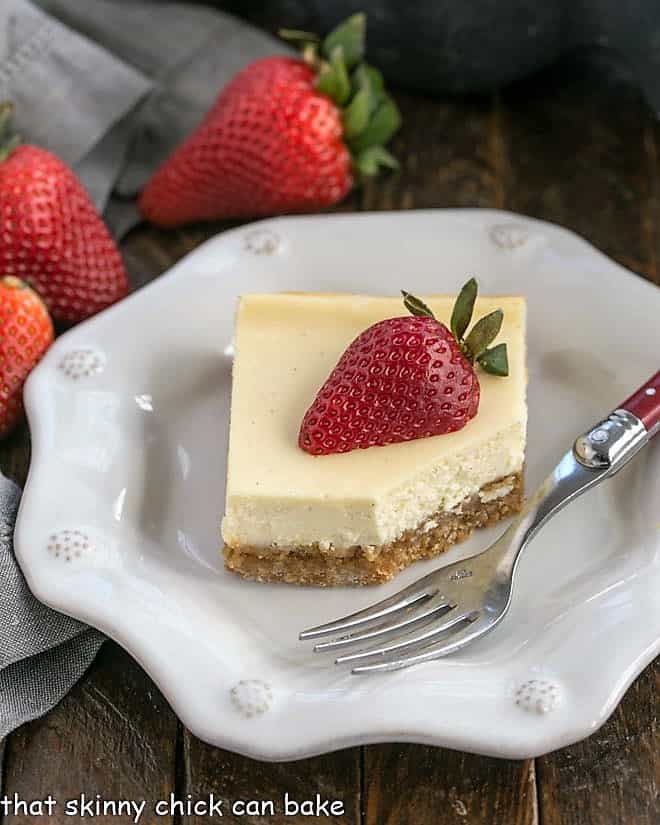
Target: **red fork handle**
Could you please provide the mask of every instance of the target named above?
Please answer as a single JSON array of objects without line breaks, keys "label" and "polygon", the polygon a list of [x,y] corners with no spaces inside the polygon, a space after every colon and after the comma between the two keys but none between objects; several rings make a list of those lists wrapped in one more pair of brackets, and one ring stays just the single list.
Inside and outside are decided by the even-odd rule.
[{"label": "red fork handle", "polygon": [[634,415],[641,420],[651,437],[660,431],[660,371],[658,371],[642,386],[620,405],[619,409],[623,409]]}]

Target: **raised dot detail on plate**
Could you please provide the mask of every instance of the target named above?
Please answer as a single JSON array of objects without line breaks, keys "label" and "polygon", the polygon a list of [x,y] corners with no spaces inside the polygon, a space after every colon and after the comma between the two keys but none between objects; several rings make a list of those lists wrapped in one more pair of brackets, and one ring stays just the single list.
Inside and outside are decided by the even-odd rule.
[{"label": "raised dot detail on plate", "polygon": [[245,236],[245,249],[255,254],[261,255],[262,254],[269,255],[275,253],[279,248],[281,244],[279,236],[271,230],[263,229],[255,229],[247,232]]},{"label": "raised dot detail on plate", "polygon": [[561,703],[561,690],[557,684],[544,678],[534,678],[524,682],[516,689],[514,701],[516,705],[527,712],[545,714],[554,710]]},{"label": "raised dot detail on plate", "polygon": [[52,533],[49,537],[47,544],[47,550],[51,556],[64,562],[73,562],[91,554],[95,549],[88,535],[79,530],[75,529],[69,530],[67,529]]},{"label": "raised dot detail on plate", "polygon": [[529,231],[524,225],[513,223],[505,223],[492,226],[489,232],[490,238],[498,247],[511,250],[523,246],[527,241],[529,237]]},{"label": "raised dot detail on plate", "polygon": [[648,396],[655,396],[657,392],[655,388],[651,387],[645,390],[645,394]]},{"label": "raised dot detail on plate", "polygon": [[262,715],[271,708],[273,698],[270,684],[258,679],[239,680],[239,682],[230,689],[230,695],[232,703],[238,712],[245,718],[253,718]]},{"label": "raised dot detail on plate", "polygon": [[68,377],[74,380],[93,376],[101,373],[105,367],[106,363],[106,359],[104,354],[97,350],[89,348],[81,348],[83,349],[72,350],[65,354],[58,365],[60,370]]}]

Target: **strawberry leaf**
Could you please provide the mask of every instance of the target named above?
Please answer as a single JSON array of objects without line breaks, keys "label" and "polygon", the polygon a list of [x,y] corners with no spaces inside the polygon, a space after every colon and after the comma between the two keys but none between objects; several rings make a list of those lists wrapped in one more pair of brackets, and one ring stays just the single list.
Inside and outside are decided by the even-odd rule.
[{"label": "strawberry leaf", "polygon": [[336,91],[333,98],[341,107],[348,99],[351,92],[350,82],[344,56],[343,48],[337,45],[333,50],[330,56],[330,64],[335,75],[335,87]]},{"label": "strawberry leaf", "polygon": [[10,101],[0,102],[0,131],[6,130],[9,126],[14,113],[14,104]]},{"label": "strawberry leaf", "polygon": [[392,98],[386,95],[371,117],[369,122],[364,130],[351,144],[351,149],[358,154],[363,150],[373,146],[385,144],[397,130],[401,123],[401,115]]},{"label": "strawberry leaf", "polygon": [[476,323],[465,340],[465,344],[473,359],[478,359],[481,355],[496,337],[500,330],[503,319],[503,313],[501,309],[498,309],[485,316]]},{"label": "strawberry leaf", "polygon": [[422,300],[411,294],[403,290],[401,290],[405,306],[412,315],[428,317],[435,319],[435,316],[431,310]]},{"label": "strawberry leaf", "polygon": [[363,58],[365,48],[366,18],[365,13],[358,13],[353,15],[339,25],[324,38],[322,45],[322,51],[326,58],[330,59],[334,50],[338,47],[342,49],[346,66],[351,69]]},{"label": "strawberry leaf", "polygon": [[362,63],[354,70],[352,78],[353,86],[357,91],[366,90],[369,97],[369,115],[371,115],[382,101],[385,95],[383,76],[378,70],[366,63]]},{"label": "strawberry leaf", "polygon": [[450,324],[451,330],[457,341],[461,341],[471,321],[475,302],[477,296],[478,286],[475,279],[471,278],[462,288],[458,296],[453,309]]},{"label": "strawberry leaf", "polygon": [[358,155],[355,161],[357,167],[361,174],[366,177],[371,177],[377,175],[381,167],[385,167],[394,170],[399,169],[399,164],[396,158],[382,146],[374,146],[364,150]]},{"label": "strawberry leaf", "polygon": [[366,88],[361,88],[354,96],[350,103],[343,111],[342,116],[343,128],[345,137],[349,140],[362,132],[368,123],[370,111],[370,91]]},{"label": "strawberry leaf", "polygon": [[342,48],[338,46],[334,50],[329,62],[323,61],[320,66],[316,80],[316,89],[325,94],[340,106],[346,102],[350,95],[351,91],[350,82],[343,56],[343,52]]},{"label": "strawberry leaf", "polygon": [[20,137],[13,132],[11,122],[14,111],[14,105],[11,101],[0,102],[0,163],[8,158],[21,142]]},{"label": "strawberry leaf", "polygon": [[328,63],[323,63],[320,68],[315,83],[316,89],[334,100],[337,92],[337,80],[333,67]]},{"label": "strawberry leaf", "polygon": [[507,377],[509,373],[507,347],[505,343],[501,343],[490,349],[485,350],[477,359],[479,364],[485,372],[501,377]]}]

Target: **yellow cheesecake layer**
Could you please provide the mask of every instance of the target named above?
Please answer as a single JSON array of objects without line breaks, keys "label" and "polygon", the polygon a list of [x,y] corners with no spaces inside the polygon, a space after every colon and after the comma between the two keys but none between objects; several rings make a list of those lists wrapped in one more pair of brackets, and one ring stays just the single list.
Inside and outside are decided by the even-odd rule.
[{"label": "yellow cheesecake layer", "polygon": [[[458,432],[330,456],[311,456],[297,446],[298,432],[303,415],[347,346],[368,326],[385,318],[406,315],[400,298],[312,294],[245,295],[239,302],[236,325],[226,503],[222,532],[226,545],[266,547],[320,543],[338,548],[382,544],[396,540],[407,530],[414,529],[437,510],[448,510],[489,483],[522,470],[526,430],[525,301],[519,297],[478,297],[473,318],[478,318],[499,307],[504,311],[504,325],[495,343],[507,342],[510,374],[507,378],[491,376],[478,369],[481,397],[478,415]],[[438,318],[448,325],[455,298],[447,296],[424,297]]]}]

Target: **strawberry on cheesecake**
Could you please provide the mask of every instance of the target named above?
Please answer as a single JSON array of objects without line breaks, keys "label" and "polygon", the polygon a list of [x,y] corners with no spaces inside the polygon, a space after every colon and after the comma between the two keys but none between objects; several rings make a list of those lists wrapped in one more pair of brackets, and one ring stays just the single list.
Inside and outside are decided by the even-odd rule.
[{"label": "strawberry on cheesecake", "polygon": [[[226,566],[249,579],[319,585],[365,584],[386,581],[415,560],[434,557],[475,530],[520,510],[526,426],[525,303],[521,297],[477,297],[474,279],[465,286],[457,301],[444,295],[421,300],[404,292],[405,310],[400,298],[310,294],[245,295],[240,301],[237,316],[225,519],[222,528]],[[473,312],[482,319],[470,327]]]}]

